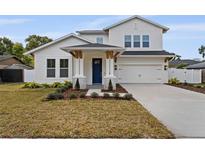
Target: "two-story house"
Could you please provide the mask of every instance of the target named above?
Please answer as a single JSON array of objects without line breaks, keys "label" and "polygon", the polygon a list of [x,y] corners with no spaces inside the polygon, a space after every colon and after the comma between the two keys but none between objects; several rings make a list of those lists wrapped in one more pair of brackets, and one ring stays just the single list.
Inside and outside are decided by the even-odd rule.
[{"label": "two-story house", "polygon": [[114,89],[117,82],[118,83],[168,83],[168,62],[175,54],[167,52],[163,49],[163,34],[168,31],[168,28],[139,16],[133,16],[131,17],[100,30],[87,30],[77,31],[77,35],[73,33],[62,37],[42,46],[27,52],[26,54],[32,54],[34,57],[34,82],[44,83],[61,82],[65,80],[70,80],[75,84],[76,80],[79,80],[81,89],[85,88],[89,85],[103,85],[105,89],[108,88],[108,84],[111,79]]}]

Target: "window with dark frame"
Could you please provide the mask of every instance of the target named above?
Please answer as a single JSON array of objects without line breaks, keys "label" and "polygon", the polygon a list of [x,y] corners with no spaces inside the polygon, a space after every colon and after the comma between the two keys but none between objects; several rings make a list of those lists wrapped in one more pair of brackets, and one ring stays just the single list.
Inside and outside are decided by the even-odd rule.
[{"label": "window with dark frame", "polygon": [[127,48],[131,48],[131,35],[125,35],[124,38],[124,46]]},{"label": "window with dark frame", "polygon": [[135,48],[138,47],[139,49],[140,45],[140,35],[134,35],[133,38],[133,44]]},{"label": "window with dark frame", "polygon": [[149,35],[143,35],[143,47],[149,47]]},{"label": "window with dark frame", "polygon": [[68,59],[60,59],[60,77],[63,78],[68,77]]},{"label": "window with dark frame", "polygon": [[55,76],[55,67],[56,63],[55,65],[55,59],[47,59],[47,77],[50,78],[54,78]]}]

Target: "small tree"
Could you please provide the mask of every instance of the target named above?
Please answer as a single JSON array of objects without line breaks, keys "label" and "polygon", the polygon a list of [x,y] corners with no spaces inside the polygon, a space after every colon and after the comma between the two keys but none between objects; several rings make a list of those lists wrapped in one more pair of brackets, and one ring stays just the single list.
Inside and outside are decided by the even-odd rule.
[{"label": "small tree", "polygon": [[113,91],[113,87],[111,79],[109,81],[108,89],[109,91]]},{"label": "small tree", "polygon": [[200,55],[201,53],[202,57],[203,59],[205,56],[205,46],[201,45],[201,46],[198,50]]},{"label": "small tree", "polygon": [[80,90],[80,85],[78,77],[75,84],[75,88],[76,90]]}]

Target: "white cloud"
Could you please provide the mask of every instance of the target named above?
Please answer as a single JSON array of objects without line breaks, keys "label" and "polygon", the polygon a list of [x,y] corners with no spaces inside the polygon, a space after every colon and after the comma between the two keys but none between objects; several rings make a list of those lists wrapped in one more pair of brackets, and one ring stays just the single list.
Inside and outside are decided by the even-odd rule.
[{"label": "white cloud", "polygon": [[192,32],[196,31],[194,32],[205,31],[205,23],[187,23],[185,24],[170,24],[168,27],[173,31],[187,31],[191,32],[190,31]]},{"label": "white cloud", "polygon": [[0,19],[0,25],[10,25],[21,24],[26,23],[32,21],[29,19],[22,19],[18,18],[20,19]]}]

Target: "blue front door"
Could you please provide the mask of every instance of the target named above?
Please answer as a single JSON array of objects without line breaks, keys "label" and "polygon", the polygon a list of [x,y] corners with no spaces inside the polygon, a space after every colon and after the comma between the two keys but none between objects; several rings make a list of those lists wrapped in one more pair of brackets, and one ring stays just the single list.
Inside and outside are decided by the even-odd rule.
[{"label": "blue front door", "polygon": [[99,83],[99,84],[102,83],[102,59],[98,58],[96,58],[92,60],[92,68],[93,72],[92,70],[93,78],[93,82],[94,84]]}]

